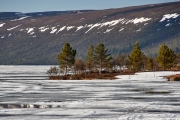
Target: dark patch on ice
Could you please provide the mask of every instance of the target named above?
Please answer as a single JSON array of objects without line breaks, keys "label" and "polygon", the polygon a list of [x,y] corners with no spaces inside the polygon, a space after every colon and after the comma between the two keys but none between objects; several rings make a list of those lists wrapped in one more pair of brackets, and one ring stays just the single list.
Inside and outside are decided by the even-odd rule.
[{"label": "dark patch on ice", "polygon": [[146,91],[145,94],[170,94],[172,92],[168,91]]},{"label": "dark patch on ice", "polygon": [[143,109],[145,110],[141,109],[129,109],[127,110],[110,110],[113,112],[122,112],[135,113],[159,113],[157,114],[162,113],[180,113],[180,111],[176,110],[149,110]]},{"label": "dark patch on ice", "polygon": [[18,116],[24,116],[33,115],[31,114],[0,114],[0,117],[5,117]]},{"label": "dark patch on ice", "polygon": [[180,113],[180,111],[176,110],[168,110],[170,111],[166,110],[146,110],[146,112],[150,112],[161,113],[171,113],[175,114],[176,113]]},{"label": "dark patch on ice", "polygon": [[30,104],[0,104],[0,108],[11,109],[24,108],[42,108],[40,109],[47,108],[58,108],[62,106],[56,105],[44,105]]},{"label": "dark patch on ice", "polygon": [[138,89],[130,89],[130,91],[137,92],[141,92],[153,90],[153,88],[140,88]]}]

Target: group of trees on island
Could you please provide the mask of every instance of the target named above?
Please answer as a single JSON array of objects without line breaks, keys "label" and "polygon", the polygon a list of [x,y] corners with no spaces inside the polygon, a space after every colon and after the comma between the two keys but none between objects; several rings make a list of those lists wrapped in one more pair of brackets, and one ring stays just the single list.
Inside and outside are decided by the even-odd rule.
[{"label": "group of trees on island", "polygon": [[137,41],[134,45],[134,47],[129,55],[125,54],[120,54],[122,55],[112,57],[110,53],[108,53],[108,49],[105,48],[104,44],[100,43],[96,48],[91,44],[88,49],[87,52],[86,59],[84,60],[76,58],[76,50],[73,49],[67,41],[62,49],[61,53],[57,56],[57,59],[59,63],[59,67],[51,67],[48,71],[51,77],[52,76],[66,75],[70,73],[68,72],[74,72],[71,74],[75,75],[85,73],[89,73],[96,72],[100,74],[105,71],[108,72],[116,72],[128,70],[137,72],[138,71],[149,71],[164,70],[168,70],[172,68],[172,67],[176,65],[176,55],[173,50],[172,51],[169,47],[164,44],[160,45],[159,52],[157,57],[153,59],[145,55],[141,50],[139,43]]}]

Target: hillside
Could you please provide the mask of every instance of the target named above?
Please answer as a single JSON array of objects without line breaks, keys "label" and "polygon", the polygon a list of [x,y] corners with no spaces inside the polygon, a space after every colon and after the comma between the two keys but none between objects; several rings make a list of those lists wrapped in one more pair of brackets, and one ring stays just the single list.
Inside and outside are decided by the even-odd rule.
[{"label": "hillside", "polygon": [[86,54],[88,48],[90,44],[96,45],[102,42],[106,46],[113,55],[130,52],[135,42],[138,41],[142,49],[146,55],[155,56],[157,53],[160,44],[165,43],[176,52],[180,52],[180,2],[172,2],[174,3],[155,4],[140,6],[136,6],[116,9],[112,9],[91,11],[73,11],[59,12],[25,13],[27,14],[14,12],[10,13],[0,13],[0,64],[57,64],[56,56],[61,50],[65,42],[69,42],[77,52],[77,57],[84,58]]}]

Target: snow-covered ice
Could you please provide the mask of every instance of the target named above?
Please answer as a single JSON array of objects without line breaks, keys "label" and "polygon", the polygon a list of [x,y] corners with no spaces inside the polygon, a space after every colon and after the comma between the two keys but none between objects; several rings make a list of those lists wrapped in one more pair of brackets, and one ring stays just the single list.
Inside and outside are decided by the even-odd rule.
[{"label": "snow-covered ice", "polygon": [[36,119],[34,120],[43,119],[80,119],[119,120],[136,120],[140,119],[147,120],[171,120],[169,119],[178,120],[180,117],[180,86],[179,82],[168,81],[161,76],[164,76],[174,74],[180,74],[180,72],[169,71],[155,72],[141,72],[134,75],[119,75],[117,80],[87,80],[83,81],[75,80],[69,80],[55,81],[47,79],[46,71],[51,67],[49,66],[6,66],[2,65],[4,66],[0,66],[0,113],[0,119],[6,120],[13,119],[24,120],[24,119],[28,120]]}]

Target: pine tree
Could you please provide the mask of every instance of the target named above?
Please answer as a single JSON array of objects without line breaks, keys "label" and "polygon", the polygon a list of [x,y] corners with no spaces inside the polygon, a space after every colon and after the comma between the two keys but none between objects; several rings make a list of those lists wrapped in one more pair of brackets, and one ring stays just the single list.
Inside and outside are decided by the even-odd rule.
[{"label": "pine tree", "polygon": [[72,67],[73,66],[75,62],[76,50],[73,50],[69,43],[67,41],[62,49],[61,53],[57,56],[57,59],[60,65],[60,68],[65,69],[65,76],[67,73],[67,69],[68,67]]},{"label": "pine tree", "polygon": [[143,64],[145,56],[141,51],[140,47],[138,42],[136,42],[133,49],[128,57],[129,59],[129,65],[130,69],[137,71],[139,71],[143,68]]},{"label": "pine tree", "polygon": [[100,75],[102,73],[102,69],[103,67],[108,65],[111,59],[110,54],[106,53],[108,52],[108,49],[105,49],[105,48],[104,44],[100,43],[96,48],[95,53],[95,58],[96,62],[99,67],[100,71]]},{"label": "pine tree", "polygon": [[88,71],[92,71],[93,67],[94,67],[95,59],[94,50],[94,46],[91,44],[87,52],[86,61],[86,67],[90,70]]},{"label": "pine tree", "polygon": [[153,60],[150,58],[149,57],[147,61],[146,68],[147,70],[152,71],[153,69]]},{"label": "pine tree", "polygon": [[176,56],[173,50],[169,49],[168,46],[167,46],[164,44],[162,44],[159,49],[159,53],[157,58],[156,59],[160,66],[161,68],[162,66],[163,70],[169,69],[176,64],[175,63]]}]

